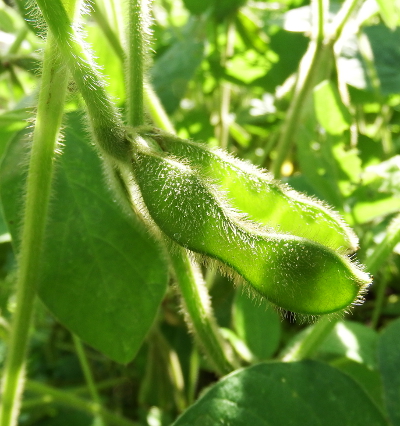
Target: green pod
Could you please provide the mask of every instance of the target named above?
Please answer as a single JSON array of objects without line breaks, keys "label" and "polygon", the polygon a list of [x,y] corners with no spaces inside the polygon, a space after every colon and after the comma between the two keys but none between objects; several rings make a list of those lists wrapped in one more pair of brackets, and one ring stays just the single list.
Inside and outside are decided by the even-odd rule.
[{"label": "green pod", "polygon": [[287,234],[268,232],[251,222],[243,220],[234,210],[229,207],[218,191],[192,168],[166,156],[152,152],[138,152],[134,158],[134,172],[145,204],[152,218],[165,234],[179,244],[193,251],[218,260],[238,273],[259,293],[281,308],[303,314],[317,315],[335,312],[361,300],[361,295],[370,281],[370,277],[348,259],[328,247],[304,238]]},{"label": "green pod", "polygon": [[152,135],[164,150],[183,159],[198,170],[203,175],[215,181],[226,193],[233,207],[246,213],[250,219],[283,233],[288,232],[295,235],[309,239],[343,253],[352,253],[358,249],[358,238],[337,213],[332,210],[320,201],[306,196],[277,181],[267,172],[234,157],[222,150],[209,148],[205,145],[181,139],[171,135],[159,133]]}]

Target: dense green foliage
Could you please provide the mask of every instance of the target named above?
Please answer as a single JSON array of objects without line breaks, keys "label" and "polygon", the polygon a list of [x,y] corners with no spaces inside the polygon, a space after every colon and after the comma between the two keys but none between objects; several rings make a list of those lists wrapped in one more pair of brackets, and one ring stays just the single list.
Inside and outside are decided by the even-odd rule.
[{"label": "dense green foliage", "polygon": [[0,397],[0,425],[140,425],[144,426],[191,425],[359,425],[400,426],[400,298],[400,7],[395,1],[309,1],[181,0],[95,0],[83,15],[81,2],[72,0],[17,0],[0,4],[0,369],[3,375]]}]

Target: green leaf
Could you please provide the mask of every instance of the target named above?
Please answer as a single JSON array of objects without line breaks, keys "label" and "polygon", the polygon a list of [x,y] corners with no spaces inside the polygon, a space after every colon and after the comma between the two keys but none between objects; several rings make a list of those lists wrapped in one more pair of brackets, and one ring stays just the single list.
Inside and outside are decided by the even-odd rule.
[{"label": "green leaf", "polygon": [[234,372],[215,385],[205,394],[176,421],[173,426],[215,426],[220,425],[241,426],[265,426],[280,425],[313,426],[364,426],[367,418],[369,426],[387,426],[385,419],[360,386],[350,378],[339,371],[324,364],[311,361],[305,361],[297,363],[281,363],[261,364]]},{"label": "green leaf", "polygon": [[[66,130],[63,154],[57,161],[49,219],[46,232],[47,236],[42,258],[39,288],[39,295],[54,315],[67,327],[88,343],[113,359],[125,364],[134,357],[154,319],[166,288],[167,270],[157,245],[132,213],[123,207],[107,187],[100,160],[88,142],[84,128],[77,114],[70,114]],[[25,173],[20,160],[25,158],[26,132],[18,135],[12,142],[1,166],[1,194],[8,225],[14,241],[18,246],[21,210],[21,196],[24,187]]]},{"label": "green leaf", "polygon": [[296,71],[302,58],[306,51],[309,39],[302,34],[279,29],[271,35],[269,48],[276,53],[276,59],[271,68],[266,74],[265,76],[259,78],[251,83],[262,86],[268,93],[274,93],[276,87],[283,84],[288,77]]},{"label": "green leaf", "polygon": [[125,89],[123,64],[101,29],[98,26],[92,25],[85,28],[88,33],[87,41],[92,47],[96,58],[96,62],[106,76],[113,76],[107,82],[107,89],[109,93],[121,103],[125,100]]},{"label": "green leaf", "polygon": [[392,94],[400,93],[400,77],[398,71],[400,64],[400,52],[398,48],[400,41],[400,28],[392,31],[384,25],[376,25],[363,28],[362,33],[357,36],[351,36],[345,40],[338,61],[339,75],[344,82],[356,88],[386,96]]},{"label": "green leaf", "polygon": [[314,95],[314,103],[316,115],[319,122],[328,133],[335,135],[341,134],[350,127],[351,121],[351,116],[341,100],[337,89],[331,81],[326,80],[316,86],[313,93]]},{"label": "green leaf", "polygon": [[337,368],[349,376],[362,387],[365,391],[381,410],[384,413],[384,405],[382,395],[382,382],[380,373],[376,370],[371,369],[364,364],[360,364],[359,362],[353,361],[347,358],[342,358],[334,361],[331,365]]},{"label": "green leaf", "polygon": [[383,381],[384,399],[388,414],[393,426],[400,426],[400,376],[399,371],[400,349],[400,319],[397,319],[390,324],[382,333],[379,339],[378,348],[378,362]]},{"label": "green leaf", "polygon": [[233,307],[234,311],[233,317],[234,321],[234,327],[239,337],[245,342],[247,346],[258,360],[264,360],[269,358],[274,354],[278,347],[281,335],[281,322],[278,314],[271,305],[265,306],[264,302],[260,304],[257,300],[252,300],[250,297],[239,290],[237,292]]},{"label": "green leaf", "polygon": [[366,168],[362,176],[362,181],[363,185],[359,187],[353,192],[352,196],[355,202],[352,212],[358,223],[365,223],[379,217],[398,212],[400,208],[400,156],[397,155],[376,165],[372,165]]},{"label": "green leaf", "polygon": [[377,333],[372,329],[360,323],[349,321],[341,321],[336,324],[334,328],[327,338],[319,348],[318,353],[320,356],[325,355],[340,357],[345,357],[359,363],[363,363],[371,369],[376,368],[376,356],[375,356],[377,340]]},{"label": "green leaf", "polygon": [[202,1],[196,0],[183,0],[183,2],[185,6],[191,13],[195,15],[199,15],[205,12],[209,9],[210,9],[213,4],[213,0],[206,0]]},{"label": "green leaf", "polygon": [[397,0],[376,0],[379,7],[381,15],[385,23],[390,29],[394,30],[399,23],[400,25],[400,2]]},{"label": "green leaf", "polygon": [[181,35],[161,57],[157,59],[150,73],[155,90],[160,98],[167,113],[172,113],[179,105],[180,101],[185,94],[188,83],[192,78],[196,70],[201,64],[204,54],[204,41],[201,34],[203,23],[189,22]]},{"label": "green leaf", "polygon": [[[321,360],[328,360],[346,358],[359,363],[365,364],[368,368],[372,369],[376,368],[376,359],[375,354],[376,350],[377,334],[375,331],[364,325],[359,323],[348,321],[340,321],[336,323],[333,329],[319,347],[314,356]],[[299,333],[292,339],[282,353],[283,358],[288,358],[290,354],[296,351],[298,346],[316,325],[312,325]]]}]

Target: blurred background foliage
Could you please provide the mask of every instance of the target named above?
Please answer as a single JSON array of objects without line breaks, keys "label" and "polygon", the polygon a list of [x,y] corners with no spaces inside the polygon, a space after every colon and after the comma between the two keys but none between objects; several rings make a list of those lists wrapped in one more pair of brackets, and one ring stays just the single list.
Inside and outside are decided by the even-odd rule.
[{"label": "blurred background foliage", "polygon": [[[236,155],[264,168],[272,169],[279,150],[278,140],[293,94],[296,73],[307,50],[312,32],[312,16],[310,2],[301,0],[262,1],[230,0],[153,0],[152,45],[154,53],[148,61],[148,77],[180,136],[215,146],[225,147]],[[400,8],[397,2],[367,0],[359,4],[324,63],[309,95],[301,107],[301,117],[278,174],[293,188],[325,201],[342,214],[359,236],[361,250],[356,254],[361,263],[387,235],[388,226],[400,209]],[[169,424],[216,378],[198,353],[187,330],[174,292],[170,289],[160,310],[158,331],[151,334],[133,362],[125,366],[116,364],[90,348],[86,349],[102,401],[111,411],[139,420],[140,424],[152,426]],[[392,252],[374,273],[374,282],[364,303],[338,324],[313,356],[341,369],[361,383],[376,403],[383,406],[376,354],[378,331],[400,315],[400,243]],[[25,2],[0,2],[0,157],[9,142],[33,118],[40,75],[42,39],[33,19],[23,20]],[[214,271],[205,271],[216,316],[227,338],[246,364],[283,355],[311,326],[293,323],[290,316],[282,321],[274,310],[259,306]],[[76,396],[85,396],[87,389],[71,334],[51,317],[39,301],[28,363],[28,378],[73,391]],[[125,91],[120,53],[105,28],[123,40],[123,1],[97,0],[86,17],[85,31],[99,63],[108,77],[110,91],[123,109]],[[93,425],[93,416],[35,392],[35,385],[29,381],[19,423],[23,425]],[[14,309],[13,284],[15,272],[15,259],[6,225],[0,210],[0,366],[3,361],[10,317]],[[66,111],[74,111],[83,105],[72,82]],[[331,2],[327,11],[327,30],[342,2]],[[343,340],[343,330],[354,339]]]}]

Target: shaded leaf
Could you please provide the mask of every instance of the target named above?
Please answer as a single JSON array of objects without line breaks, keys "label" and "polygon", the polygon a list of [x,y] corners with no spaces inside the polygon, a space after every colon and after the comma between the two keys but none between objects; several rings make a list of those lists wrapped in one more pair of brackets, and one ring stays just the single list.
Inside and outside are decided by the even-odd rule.
[{"label": "shaded leaf", "polygon": [[369,426],[387,426],[385,419],[359,385],[346,375],[333,368],[323,364],[311,361],[287,364],[281,363],[261,364],[234,372],[215,385],[206,393],[175,422],[173,426],[215,426],[219,425],[246,426],[250,424],[254,426],[290,425],[303,426],[364,426],[367,418]]},{"label": "shaded leaf", "polygon": [[269,359],[277,349],[279,344],[281,333],[281,321],[277,312],[268,303],[266,307],[265,300],[261,304],[252,299],[241,291],[237,291],[233,308],[234,310],[234,326],[239,337],[243,340],[254,355],[260,360]]},{"label": "shaded leaf", "polygon": [[161,55],[155,63],[150,73],[153,85],[165,108],[168,113],[172,113],[179,105],[180,101],[185,94],[188,82],[191,80],[196,70],[200,65],[204,55],[204,41],[201,36],[202,24],[197,22],[189,22],[180,38],[175,41],[168,50]]},{"label": "shaded leaf", "polygon": [[400,361],[400,319],[397,319],[390,324],[382,333],[379,340],[378,349],[378,362],[383,381],[384,399],[388,414],[393,426],[400,426],[400,377],[399,373]]},{"label": "shaded leaf", "polygon": [[[124,210],[107,187],[99,158],[88,143],[84,129],[77,115],[73,114],[69,118],[63,155],[59,158],[54,180],[52,197],[40,272],[39,295],[54,315],[65,325],[85,341],[115,360],[125,363],[134,357],[154,319],[166,288],[166,267],[155,242],[149,236],[132,213]],[[8,225],[15,244],[18,244],[21,215],[21,196],[26,176],[21,164],[25,156],[26,133],[20,133],[12,142],[1,166],[1,194]]]}]

